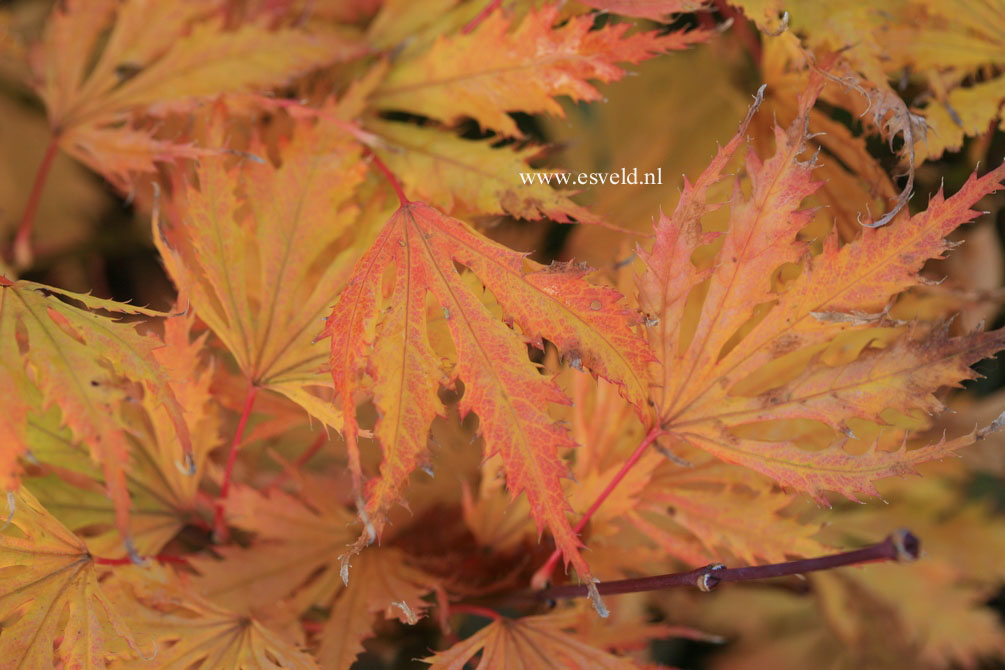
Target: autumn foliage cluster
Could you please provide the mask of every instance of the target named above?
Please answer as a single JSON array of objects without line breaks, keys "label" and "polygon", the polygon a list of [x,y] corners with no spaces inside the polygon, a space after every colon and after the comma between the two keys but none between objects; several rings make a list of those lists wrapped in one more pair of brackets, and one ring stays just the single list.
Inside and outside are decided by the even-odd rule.
[{"label": "autumn foliage cluster", "polygon": [[[1005,82],[1005,11],[996,0],[852,2],[713,0],[22,0],[0,10],[0,538],[0,670],[71,669],[625,668],[972,668],[1005,657],[1005,635],[993,601],[1005,578],[1003,397],[989,381],[1005,332],[994,327],[1005,294],[995,214],[1002,206]],[[828,556],[887,538],[888,562],[757,582],[739,568]],[[520,179],[520,173],[622,169],[663,172],[662,186],[601,186],[582,193]],[[681,588],[655,591],[634,578],[681,572]],[[131,275],[120,249],[139,249],[148,266]]]}]

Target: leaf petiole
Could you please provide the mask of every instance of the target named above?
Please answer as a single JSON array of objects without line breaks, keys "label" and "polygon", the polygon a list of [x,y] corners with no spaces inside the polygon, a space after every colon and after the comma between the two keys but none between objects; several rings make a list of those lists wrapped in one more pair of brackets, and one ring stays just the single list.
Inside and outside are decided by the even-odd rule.
[{"label": "leaf petiole", "polygon": [[229,536],[228,530],[224,521],[224,510],[225,502],[229,492],[233,469],[247,423],[253,408],[259,387],[252,383],[249,387],[246,395],[242,412],[231,445],[218,498],[215,502],[214,525],[214,539],[218,542],[226,542]]},{"label": "leaf petiole", "polygon": [[[646,435],[632,454],[624,463],[621,468],[597,497],[578,522],[573,529],[576,534],[580,533],[594,514],[638,461],[652,443],[665,432],[661,428],[655,425]],[[550,578],[561,555],[560,551],[556,549],[549,557],[546,563],[532,576],[531,584],[537,586],[545,584]]]},{"label": "leaf petiole", "polygon": [[36,173],[34,181],[20,222],[15,236],[11,253],[16,267],[23,269],[31,266],[33,259],[33,254],[31,244],[31,236],[35,219],[41,200],[41,196],[48,178],[53,162],[58,152],[60,137],[58,133],[53,133]]},{"label": "leaf petiole", "polygon": [[403,189],[399,180],[383,161],[379,157],[373,150],[367,147],[365,153],[369,155],[375,167],[386,177],[396,194],[402,207],[412,202],[405,196]]}]

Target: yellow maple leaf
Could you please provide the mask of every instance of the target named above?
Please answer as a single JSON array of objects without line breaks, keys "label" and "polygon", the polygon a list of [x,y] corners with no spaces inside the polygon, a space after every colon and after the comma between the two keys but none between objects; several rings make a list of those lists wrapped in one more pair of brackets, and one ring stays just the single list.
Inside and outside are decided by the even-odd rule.
[{"label": "yellow maple leaf", "polygon": [[157,655],[152,658],[134,658],[114,667],[123,670],[139,670],[154,667],[169,669],[215,670],[221,668],[232,668],[236,670],[318,670],[318,665],[313,656],[301,650],[295,642],[243,612],[237,612],[218,606],[201,596],[168,570],[153,565],[143,569],[131,566],[121,569],[111,587],[133,602],[129,612],[133,626],[151,637],[157,644]]},{"label": "yellow maple leaf", "polygon": [[[148,131],[134,129],[130,123],[134,113],[162,116],[168,112],[190,108],[194,100],[277,85],[320,65],[352,54],[356,46],[328,35],[324,40],[297,29],[270,30],[260,25],[247,25],[228,31],[216,15],[217,4],[190,0],[168,3],[145,0],[71,0],[60,4],[53,12],[32,58],[35,88],[46,105],[54,137],[62,148],[125,189],[130,172],[152,172],[155,161],[203,154],[198,148],[153,137]],[[274,48],[264,51],[260,45],[267,40]],[[106,40],[101,36],[111,26]]]},{"label": "yellow maple leaf", "polygon": [[250,612],[266,608],[280,600],[291,599],[297,614],[313,605],[327,606],[340,586],[339,566],[334,560],[355,537],[349,526],[354,516],[331,494],[332,480],[299,477],[298,484],[302,495],[311,500],[314,509],[292,495],[276,490],[264,494],[243,486],[235,487],[225,503],[228,522],[257,536],[254,548],[220,547],[218,551],[224,561],[203,557],[192,558],[191,563],[201,576],[194,582],[199,592],[218,604],[234,610]]},{"label": "yellow maple leaf", "polygon": [[[180,467],[175,426],[168,411],[147,393],[138,403],[131,403],[137,411],[122,412],[123,428],[129,435],[130,465],[124,478],[130,498],[129,536],[140,555],[155,555],[188,523],[199,520],[198,497],[201,478]],[[121,553],[121,539],[115,528],[115,502],[106,496],[104,473],[87,458],[88,446],[74,439],[72,432],[59,427],[59,417],[50,412],[30,419],[32,455],[38,463],[64,473],[63,479],[53,476],[31,478],[25,483],[51,513],[73,531],[88,530],[86,541],[90,550],[98,554],[113,556]],[[187,315],[164,318],[163,345],[152,352],[166,375],[168,384],[177,398],[192,436],[192,464],[196,473],[203,473],[209,452],[219,445],[220,419],[209,390],[211,375],[203,359],[206,334],[190,339],[194,316],[191,312]],[[76,478],[66,475],[64,468],[84,477]],[[97,535],[98,528],[108,529]]]},{"label": "yellow maple leaf", "polygon": [[515,620],[500,618],[471,636],[446,650],[422,660],[431,665],[431,670],[460,670],[480,654],[476,670],[490,670],[494,668],[505,668],[513,670],[571,670],[575,668],[589,668],[599,670],[631,670],[639,667],[629,660],[614,656],[593,646],[577,636],[564,631],[569,625],[569,619],[564,611],[550,614],[527,617]]},{"label": "yellow maple leaf", "polygon": [[8,499],[16,504],[8,529],[0,533],[0,578],[3,584],[3,593],[0,597],[0,618],[4,623],[0,639],[0,667],[4,670],[74,668],[93,670],[106,668],[105,659],[110,656],[143,654],[125,619],[99,582],[99,569],[83,541],[56,521],[29,492],[22,489]]},{"label": "yellow maple leaf", "polygon": [[512,32],[510,21],[502,11],[493,12],[470,33],[438,38],[425,53],[395,64],[371,97],[378,108],[405,110],[446,122],[469,115],[483,126],[509,136],[522,136],[508,111],[562,115],[562,109],[553,97],[566,94],[575,100],[596,100],[600,96],[588,80],[613,81],[625,75],[616,62],[637,63],[664,51],[684,48],[709,38],[707,31],[626,34],[628,24],[611,25],[592,31],[593,19],[588,16],[572,18],[554,29],[559,9],[551,5],[527,14]]},{"label": "yellow maple leaf", "polygon": [[[562,222],[598,223],[600,218],[571,200],[572,191],[563,191],[536,180],[539,175],[551,175],[554,171],[532,169],[527,163],[539,150],[534,148],[515,150],[507,147],[493,148],[490,140],[480,141],[464,140],[447,131],[397,123],[370,121],[366,127],[378,134],[382,142],[376,151],[396,174],[401,175],[407,196],[427,201],[455,217],[491,214],[507,214],[517,218],[535,220],[545,218]],[[525,182],[519,175],[530,175],[530,183]]]},{"label": "yellow maple leaf", "polygon": [[[128,515],[130,504],[125,474],[131,454],[125,423],[115,410],[126,394],[122,386],[123,380],[140,384],[150,406],[163,412],[170,428],[161,423],[161,429],[170,431],[174,457],[188,475],[195,472],[191,435],[182,407],[155,352],[163,344],[156,336],[139,334],[133,325],[99,315],[100,310],[121,314],[164,315],[147,309],[56,289],[25,281],[12,282],[0,277],[0,339],[8,343],[3,349],[0,378],[25,388],[38,387],[42,406],[59,406],[62,423],[69,428],[74,438],[88,447],[93,459],[102,466],[105,485],[115,507],[115,524],[132,552]],[[16,403],[9,419],[27,416],[28,408]],[[23,440],[11,449],[16,455],[29,447]],[[64,302],[60,297],[83,304],[85,310]],[[30,397],[30,392],[20,392],[22,398]],[[19,436],[16,423],[12,435]],[[10,470],[2,474],[9,481]]]},{"label": "yellow maple leaf", "polygon": [[355,189],[362,181],[367,167],[359,161],[361,148],[337,129],[302,123],[282,150],[283,164],[279,166],[220,158],[202,160],[197,173],[198,185],[181,186],[171,210],[185,213],[154,224],[156,240],[172,279],[190,296],[195,311],[229,349],[250,385],[283,394],[329,426],[341,430],[342,416],[318,394],[326,383],[320,370],[326,358],[324,348],[312,345],[316,327],[351,268],[346,247],[351,247],[353,224],[358,222],[359,208],[352,200]]}]

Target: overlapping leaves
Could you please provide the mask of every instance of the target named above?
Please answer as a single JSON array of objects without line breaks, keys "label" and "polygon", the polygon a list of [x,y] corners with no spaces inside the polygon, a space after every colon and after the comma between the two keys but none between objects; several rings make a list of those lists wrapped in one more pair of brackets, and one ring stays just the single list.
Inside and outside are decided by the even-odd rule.
[{"label": "overlapping leaves", "polygon": [[14,501],[16,512],[6,533],[0,534],[0,577],[5,585],[0,600],[0,620],[4,621],[0,641],[0,668],[7,670],[34,668],[72,667],[87,670],[104,666],[105,657],[115,654],[134,656],[150,652],[149,646],[142,648],[127,624],[123,615],[105,593],[99,581],[95,562],[81,539],[65,528],[49,514],[29,492],[23,490],[7,500]]},{"label": "overlapping leaves", "polygon": [[[943,330],[899,325],[884,316],[895,295],[920,281],[917,274],[925,262],[950,249],[944,236],[977,215],[970,207],[1001,186],[1005,166],[973,178],[950,200],[937,193],[927,210],[883,228],[864,230],[860,238],[842,247],[834,231],[824,242],[824,252],[814,257],[798,235],[812,214],[799,206],[814,190],[811,161],[802,160],[808,113],[824,81],[818,75],[801,98],[800,115],[788,131],[776,130],[776,153],[765,162],[750,154],[745,162],[750,194],[734,189],[728,230],[711,234],[702,230],[701,217],[715,205],[706,201],[709,187],[721,179],[724,169],[742,142],[744,127],[694,183],[687,184],[673,216],[660,219],[654,248],[642,254],[648,271],[639,278],[641,307],[660,323],[649,332],[663,365],[659,371],[661,392],[654,398],[660,421],[674,440],[702,449],[723,460],[747,466],[823,501],[822,490],[833,490],[849,496],[875,493],[874,479],[911,472],[914,464],[944,457],[978,438],[979,432],[917,449],[883,450],[875,444],[856,456],[845,449],[857,420],[888,426],[887,412],[934,412],[943,408],[932,393],[975,375],[969,365],[1005,348],[1003,331],[949,338]],[[813,421],[831,436],[825,450],[814,453],[798,446],[793,430],[780,422]],[[799,267],[797,276],[778,274],[786,265]]]},{"label": "overlapping leaves", "polygon": [[629,24],[619,24],[592,31],[592,16],[575,17],[558,26],[558,6],[548,6],[529,12],[515,28],[504,12],[494,11],[472,31],[437,39],[428,51],[391,69],[373,97],[382,108],[402,110],[448,122],[467,115],[485,127],[509,136],[523,135],[506,112],[517,111],[563,115],[562,108],[554,98],[562,94],[577,100],[596,100],[601,97],[589,80],[613,81],[625,75],[618,62],[638,63],[660,52],[684,48],[708,39],[711,35],[704,31],[626,34]]},{"label": "overlapping leaves", "polygon": [[[124,475],[130,501],[128,535],[140,555],[156,554],[188,524],[200,518],[200,474],[205,472],[210,451],[220,444],[220,413],[210,394],[211,372],[205,361],[206,333],[192,339],[193,314],[164,318],[162,345],[152,351],[155,362],[160,365],[181,408],[192,439],[192,468],[182,466],[175,427],[169,409],[146,394],[127,403],[129,408],[118,415],[122,429],[129,438],[129,460]],[[28,417],[26,438],[31,447],[31,459],[45,476],[30,477],[25,484],[54,516],[76,533],[86,529],[86,541],[92,552],[112,557],[121,554],[122,537],[116,525],[116,502],[106,494],[106,478],[100,463],[95,464],[89,456],[90,447],[67,428],[60,428],[60,412],[55,409]]]},{"label": "overlapping leaves", "polygon": [[[320,65],[352,54],[358,47],[330,35],[323,38],[290,28],[272,32],[263,26],[247,25],[228,31],[220,15],[224,3],[195,1],[165,3],[142,0],[70,0],[57,6],[31,59],[37,91],[45,103],[56,138],[65,150],[125,188],[131,173],[153,171],[155,162],[202,155],[200,148],[155,137],[147,128],[132,126],[135,113],[162,116],[172,111],[190,109],[196,101],[229,92],[241,92],[279,84]],[[275,51],[264,51],[259,47],[264,39],[276,45]]]},{"label": "overlapping leaves", "polygon": [[170,275],[189,296],[197,313],[229,349],[249,383],[286,395],[331,427],[341,429],[341,417],[317,392],[326,380],[319,371],[325,358],[323,348],[311,346],[318,322],[330,306],[335,288],[345,281],[349,266],[346,258],[353,240],[347,235],[361,208],[351,199],[365,172],[365,165],[359,162],[361,148],[337,129],[303,125],[284,147],[282,166],[214,157],[200,162],[196,184],[181,185],[170,212],[178,212],[154,232]]},{"label": "overlapping leaves", "polygon": [[639,667],[631,662],[600,650],[578,637],[562,629],[569,627],[569,617],[563,613],[522,618],[518,620],[500,619],[444,652],[440,652],[426,659],[432,670],[455,670],[463,667],[473,659],[478,658],[477,670],[489,670],[493,668],[560,670],[567,668],[596,668],[600,670],[629,670]]},{"label": "overlapping leaves", "polygon": [[[864,208],[835,186],[835,231],[818,241],[807,202],[819,193],[806,136],[822,83],[792,35],[765,49],[778,68],[766,78],[805,92],[776,106],[789,128],[769,135],[747,121],[640,247],[638,307],[575,263],[545,267],[477,233],[464,217],[503,215],[557,221],[601,222],[566,193],[517,182],[538,149],[505,144],[523,136],[511,112],[561,114],[561,95],[581,102],[600,99],[594,83],[624,76],[620,64],[710,39],[712,32],[639,32],[578,7],[368,2],[353,11],[295,3],[60,2],[33,58],[35,82],[61,146],[125,189],[158,161],[197,156],[199,165],[164,167],[156,243],[171,277],[186,296],[184,317],[167,318],[162,338],[99,313],[163,314],[0,278],[0,485],[10,493],[12,523],[0,534],[0,667],[349,668],[380,616],[413,624],[429,607],[432,593],[449,609],[449,599],[491,594],[536,567],[509,560],[547,530],[580,578],[593,585],[570,514],[587,510],[618,476],[641,433],[664,432],[591,519],[591,572],[604,576],[666,566],[670,562],[779,560],[826,550],[818,521],[796,518],[789,490],[850,496],[876,493],[873,481],[943,457],[985,434],[983,428],[918,448],[906,447],[906,426],[925,427],[943,404],[936,391],[975,376],[969,365],[1005,347],[1001,331],[951,337],[941,325],[892,319],[891,306],[949,246],[949,232],[975,217],[972,206],[1001,185],[1005,167],[971,179],[951,198],[934,195],[925,211],[863,231],[848,213]],[[222,395],[239,384],[266,387],[345,434],[347,452],[326,453],[323,474],[263,484],[260,466],[237,471],[237,484],[222,508],[241,543],[211,547],[199,516],[208,506],[199,476],[219,438]],[[965,17],[931,3],[899,3],[923,28],[896,36],[895,67],[920,64],[935,100],[925,110],[932,120],[965,112],[951,146],[998,115],[994,16],[978,19],[987,3],[968,2]],[[674,630],[628,608],[625,622],[587,633],[563,613],[499,620],[427,660],[434,667],[636,667],[619,653]],[[950,610],[967,613],[931,636],[922,658],[968,663],[994,646],[995,623],[963,600],[991,595],[989,584],[961,586],[969,571],[994,573],[962,556],[967,569],[923,570]],[[885,17],[862,7],[808,8],[795,24],[813,46],[845,49],[840,40],[870,28],[843,64],[889,94],[890,66],[875,58]],[[828,614],[840,613],[835,636],[850,647],[878,638],[859,621],[890,609],[889,597],[913,589],[915,581],[816,583]],[[891,199],[889,185],[862,140],[818,110],[814,124],[834,132],[818,143],[862,180],[883,179],[874,197]],[[481,435],[486,458],[482,467],[455,459],[417,498],[422,519],[389,524],[414,469],[465,450]],[[352,54],[360,69],[327,73],[293,85],[312,102],[334,93],[338,101],[317,106],[258,96],[215,102],[209,115],[194,107],[216,95],[267,88]],[[703,8],[705,2],[591,0],[585,5],[652,19]],[[478,421],[455,425],[449,450],[427,448],[431,424],[448,413],[447,397]],[[563,388],[597,385],[564,363],[612,382],[590,416],[578,392],[572,411]],[[126,547],[150,555],[170,547],[183,578],[154,566],[127,568]],[[287,413],[251,435],[267,435],[280,450],[305,420]],[[183,135],[233,152],[214,154],[174,139],[150,120],[179,115]],[[308,34],[334,16],[377,17],[365,30]],[[495,561],[429,552],[425,548],[463,536],[463,543]],[[449,125],[467,118],[498,136],[468,140]],[[779,2],[742,2],[769,28]],[[332,303],[329,352],[311,340]],[[972,509],[959,522],[965,545],[976,542],[978,519]],[[372,466],[360,438],[371,429],[383,460]],[[126,618],[159,651],[152,661],[121,620]],[[391,215],[386,181],[400,181],[401,207]],[[913,630],[925,628],[920,613],[896,612]],[[954,648],[952,637],[974,628],[973,645]],[[765,134],[743,160],[744,134]],[[16,493],[24,459],[34,476]],[[820,36],[821,25],[838,27],[836,43]],[[366,33],[373,52],[344,37]],[[500,561],[514,563],[511,575],[491,574]],[[46,513],[30,490],[76,535]]]},{"label": "overlapping leaves", "polygon": [[[559,480],[567,472],[558,450],[573,443],[548,413],[548,405],[568,402],[559,389],[536,369],[527,357],[526,342],[541,346],[543,336],[577,364],[619,384],[625,396],[641,404],[646,394],[644,372],[650,356],[643,342],[630,329],[632,318],[616,291],[586,283],[583,269],[558,265],[547,268],[478,235],[463,222],[447,217],[425,204],[407,202],[392,216],[370,249],[361,257],[323,332],[331,339],[331,367],[336,391],[341,399],[351,466],[358,490],[363,480],[356,440],[356,399],[364,373],[373,379],[373,399],[380,415],[374,433],[384,452],[381,475],[367,490],[364,514],[370,541],[381,531],[388,508],[399,500],[406,478],[424,458],[429,425],[443,410],[437,395],[437,380],[448,381],[428,335],[427,295],[439,305],[457,355],[449,381],[464,381],[461,413],[477,412],[487,454],[501,453],[511,494],[525,493],[540,528],[548,527],[566,557],[583,577],[590,572],[578,552],[579,543],[566,518],[568,507]],[[519,328],[519,333],[495,318],[457,272],[455,264],[465,267],[490,290],[509,321]],[[385,269],[394,267],[393,287],[385,301],[382,288]]]},{"label": "overlapping leaves", "polygon": [[[73,438],[89,448],[93,460],[101,465],[107,493],[115,505],[115,524],[124,537],[129,538],[128,516],[130,501],[125,480],[131,451],[125,422],[117,410],[128,396],[128,383],[137,384],[152,408],[159,408],[170,427],[174,457],[184,471],[195,471],[191,437],[182,406],[170,383],[170,371],[159,362],[155,352],[163,344],[155,335],[138,333],[135,326],[103,316],[96,311],[159,316],[157,312],[84,295],[61,291],[25,281],[11,282],[0,277],[0,380],[14,392],[8,397],[11,408],[2,424],[13,438],[3,449],[16,457],[31,447],[26,438],[28,414],[34,410],[52,406],[59,407],[60,421],[71,430]],[[0,475],[9,488],[16,483],[17,461],[11,460]],[[80,303],[83,309],[64,302],[60,296]]]}]

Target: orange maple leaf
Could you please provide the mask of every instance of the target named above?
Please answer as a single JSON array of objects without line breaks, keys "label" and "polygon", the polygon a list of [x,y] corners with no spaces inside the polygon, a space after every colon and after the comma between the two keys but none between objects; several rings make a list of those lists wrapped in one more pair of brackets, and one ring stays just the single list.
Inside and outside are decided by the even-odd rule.
[{"label": "orange maple leaf", "polygon": [[[848,495],[875,494],[874,479],[911,472],[912,465],[946,456],[981,436],[980,432],[913,450],[884,451],[875,447],[855,456],[843,448],[852,433],[849,420],[866,420],[886,426],[883,410],[935,412],[943,407],[932,394],[938,389],[975,376],[969,365],[1005,347],[1005,330],[949,339],[944,332],[920,333],[886,319],[885,309],[899,292],[918,283],[921,265],[951,248],[943,237],[978,214],[969,207],[1001,186],[1005,165],[967,183],[952,199],[936,194],[927,210],[912,217],[902,214],[887,228],[865,228],[858,239],[842,247],[835,231],[825,240],[823,252],[815,257],[797,236],[813,213],[798,207],[817,187],[811,176],[813,163],[797,160],[804,148],[808,114],[824,82],[817,74],[799,101],[800,114],[788,131],[776,130],[776,154],[765,162],[750,153],[745,166],[752,188],[749,196],[737,188],[732,196],[729,229],[720,235],[702,232],[701,216],[717,205],[706,202],[709,187],[722,178],[723,170],[742,141],[749,115],[735,138],[722,149],[694,184],[687,183],[675,213],[657,223],[655,247],[640,253],[649,271],[639,280],[642,309],[660,321],[650,332],[663,366],[655,371],[660,391],[654,399],[661,425],[675,439],[706,451],[723,460],[744,465],[824,501],[823,489]],[[796,419],[819,422],[839,432],[827,450],[815,453],[801,448],[785,434],[761,434],[771,422]],[[795,279],[780,283],[773,280],[781,265],[797,265],[801,271]],[[713,256],[699,268],[692,261],[697,252]]]},{"label": "orange maple leaf", "polygon": [[0,579],[3,583],[3,593],[0,597],[0,620],[5,621],[0,640],[0,670],[40,669],[60,667],[89,670],[106,667],[105,657],[114,654],[133,655],[142,653],[122,614],[99,582],[98,569],[84,542],[54,519],[27,490],[22,489],[7,500],[15,500],[16,512],[6,533],[0,533]]},{"label": "orange maple leaf", "polygon": [[[338,498],[329,495],[335,484],[332,480],[298,477],[301,499],[278,490],[261,493],[245,486],[236,486],[226,501],[227,522],[255,535],[256,541],[252,547],[220,547],[217,551],[224,560],[201,557],[192,558],[191,565],[202,575],[194,581],[198,591],[219,604],[234,610],[247,611],[265,610],[280,600],[292,599],[292,608],[298,614],[312,606],[328,606],[340,587],[338,563],[332,560],[354,537],[350,527],[353,515]],[[301,498],[309,498],[313,505],[306,505]]]},{"label": "orange maple leaf", "polygon": [[615,62],[638,63],[665,51],[683,49],[706,40],[714,34],[710,31],[673,32],[663,35],[656,32],[627,34],[629,24],[610,24],[594,31],[592,16],[572,17],[556,28],[560,8],[553,5],[530,11],[512,32],[510,21],[502,11],[494,12],[469,33],[438,38],[429,50],[414,58],[402,60],[391,69],[383,83],[371,96],[375,105],[382,108],[408,111],[446,122],[465,116],[473,117],[485,128],[510,136],[522,135],[508,112],[547,113],[563,116],[562,108],[554,98],[562,94],[577,100],[593,101],[603,97],[587,80],[616,81],[626,74]]},{"label": "orange maple leaf", "polygon": [[[559,451],[574,444],[548,413],[548,405],[568,403],[566,396],[527,359],[526,342],[541,348],[543,335],[574,363],[618,384],[623,394],[637,405],[646,402],[645,368],[651,357],[646,346],[632,331],[633,314],[620,304],[621,295],[612,289],[590,285],[584,279],[587,270],[563,265],[544,267],[475,233],[469,226],[422,203],[406,202],[391,218],[360,261],[327,322],[323,337],[331,337],[331,369],[335,388],[341,399],[351,469],[359,491],[363,477],[357,444],[356,395],[363,390],[362,375],[367,372],[373,379],[373,398],[380,415],[374,433],[384,452],[380,478],[371,481],[361,512],[368,521],[369,542],[381,531],[388,508],[398,500],[407,478],[425,452],[429,423],[444,410],[436,394],[438,380],[446,380],[427,336],[427,294],[440,305],[457,354],[453,378],[464,381],[461,413],[477,412],[488,455],[502,454],[510,494],[526,493],[539,528],[548,527],[562,551],[584,580],[590,573],[578,550],[580,543],[565,517],[569,508],[559,480],[568,472]],[[494,318],[458,274],[454,263],[467,267],[491,292],[520,333]],[[396,267],[394,286],[385,304],[380,287],[387,267]]]}]

